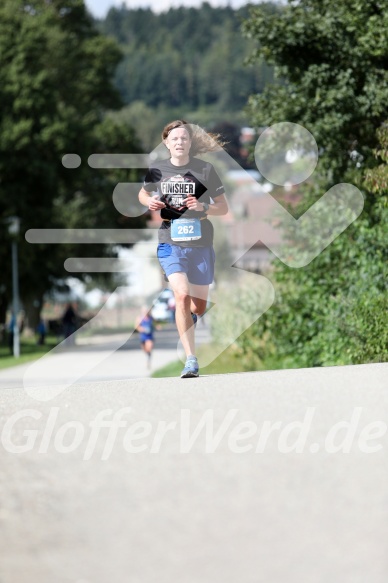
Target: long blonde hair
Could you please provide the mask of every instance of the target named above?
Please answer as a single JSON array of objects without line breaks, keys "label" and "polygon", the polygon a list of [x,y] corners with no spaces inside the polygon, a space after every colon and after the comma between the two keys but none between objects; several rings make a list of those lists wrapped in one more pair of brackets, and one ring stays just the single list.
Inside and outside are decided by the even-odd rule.
[{"label": "long blonde hair", "polygon": [[226,143],[220,134],[207,133],[204,129],[197,125],[188,123],[188,122],[182,119],[180,120],[176,120],[169,123],[165,126],[162,132],[162,139],[165,140],[173,129],[183,127],[189,134],[191,141],[190,155],[194,156],[197,154],[211,152],[220,150]]}]

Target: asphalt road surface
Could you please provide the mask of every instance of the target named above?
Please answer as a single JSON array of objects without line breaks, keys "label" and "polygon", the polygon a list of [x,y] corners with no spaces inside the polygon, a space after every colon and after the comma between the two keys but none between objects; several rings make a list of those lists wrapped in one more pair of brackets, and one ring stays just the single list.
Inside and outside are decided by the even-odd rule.
[{"label": "asphalt road surface", "polygon": [[[61,385],[68,383],[108,380],[122,380],[126,379],[148,377],[156,370],[171,362],[178,360],[178,354],[177,349],[178,337],[177,331],[174,325],[169,325],[155,332],[155,343],[150,370],[147,366],[147,358],[140,347],[139,335],[130,333],[77,338],[75,346],[66,346],[62,344],[34,363],[30,363],[13,367],[0,371],[0,389],[9,388],[20,388],[28,384],[51,387],[56,384]],[[207,327],[199,322],[196,332],[196,341],[198,345],[210,341],[210,334]]]},{"label": "asphalt road surface", "polygon": [[36,394],[40,400],[18,388],[1,390],[0,507],[0,583],[386,583],[388,576],[387,364],[368,365],[207,376],[196,379],[158,379],[142,378],[73,384],[55,396],[49,386]]}]

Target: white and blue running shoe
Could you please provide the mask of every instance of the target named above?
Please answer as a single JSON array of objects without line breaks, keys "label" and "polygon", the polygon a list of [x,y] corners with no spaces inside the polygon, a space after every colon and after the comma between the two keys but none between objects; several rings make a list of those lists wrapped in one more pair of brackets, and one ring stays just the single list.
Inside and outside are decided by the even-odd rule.
[{"label": "white and blue running shoe", "polygon": [[187,357],[186,361],[185,366],[181,373],[181,378],[194,378],[199,376],[199,367],[197,359],[194,355],[191,355]]}]

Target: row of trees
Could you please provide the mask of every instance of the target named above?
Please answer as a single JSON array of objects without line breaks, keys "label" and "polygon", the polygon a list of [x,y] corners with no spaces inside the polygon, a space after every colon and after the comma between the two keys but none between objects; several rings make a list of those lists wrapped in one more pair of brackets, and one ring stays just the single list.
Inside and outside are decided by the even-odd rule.
[{"label": "row of trees", "polygon": [[[0,291],[0,322],[4,322],[6,310],[12,296],[11,279],[10,241],[7,228],[7,217],[18,216],[21,220],[21,235],[32,228],[96,228],[138,225],[118,213],[112,203],[112,191],[118,181],[129,178],[124,171],[93,170],[87,166],[88,155],[97,152],[140,152],[140,145],[131,127],[120,125],[104,115],[107,109],[119,108],[123,103],[112,83],[112,78],[122,55],[114,41],[97,32],[82,0],[2,0],[0,7]],[[44,293],[61,283],[66,276],[63,265],[68,256],[102,256],[113,253],[112,248],[100,245],[30,245],[21,236],[19,260],[21,298],[31,327],[37,323]],[[65,169],[61,161],[65,153],[77,153],[82,159],[81,167],[74,169]]]},{"label": "row of trees", "polygon": [[[252,49],[252,43],[241,35],[241,21],[250,14],[247,5],[235,11],[231,6],[215,8],[205,1],[200,8],[172,8],[166,12],[155,14],[149,9],[112,8],[104,20],[98,23],[100,31],[114,38],[123,50],[124,56],[116,71],[115,81],[125,102],[141,101],[147,106],[155,108],[161,105],[170,109],[182,107],[188,112],[204,106],[208,107],[212,105],[225,112],[237,111],[245,107],[248,94],[262,91],[267,82],[272,78],[272,71],[263,60],[250,67],[244,66],[244,61]],[[268,4],[265,9],[268,14],[276,12],[276,5]]]},{"label": "row of trees", "polygon": [[302,202],[291,211],[298,217],[334,184],[341,182],[353,183],[361,189],[365,198],[364,211],[356,221],[309,265],[301,269],[291,269],[277,260],[274,264],[273,277],[276,283],[277,297],[274,306],[239,339],[239,350],[248,363],[272,362],[275,367],[332,365],[386,360],[388,355],[387,242],[388,172],[388,46],[386,32],[388,24],[386,0],[345,0],[335,4],[330,0],[301,0],[291,3],[276,15],[270,16],[259,7],[251,11],[251,18],[245,22],[245,34],[259,42],[257,57],[265,59],[274,66],[276,77],[286,82],[267,86],[262,94],[251,97],[249,104],[251,118],[256,125],[263,126],[282,121],[300,123],[314,135],[320,149],[320,158],[313,182],[304,188]]},{"label": "row of trees", "polygon": [[[278,262],[273,267],[279,297],[271,310],[240,338],[239,349],[246,359],[276,360],[276,366],[311,366],[385,358],[386,256],[385,250],[387,199],[387,131],[383,124],[388,120],[388,48],[385,34],[388,22],[385,0],[346,0],[334,6],[331,0],[301,0],[279,7],[270,3],[237,11],[227,8],[215,9],[204,3],[200,9],[178,8],[156,16],[149,10],[112,9],[105,20],[94,24],[80,0],[2,0],[0,10],[0,322],[11,299],[8,217],[20,216],[22,234],[29,228],[109,227],[138,226],[142,221],[125,218],[112,207],[112,190],[119,181],[137,180],[134,172],[92,169],[87,166],[88,155],[97,152],[136,152],[157,145],[143,138],[162,126],[175,113],[201,112],[199,118],[189,116],[190,121],[214,120],[213,112],[239,112],[251,92],[248,114],[253,125],[261,127],[284,121],[300,123],[314,134],[320,149],[320,161],[312,182],[304,188],[302,203],[293,212],[299,215],[336,182],[355,183],[365,194],[365,210],[358,220],[305,269],[291,269]],[[32,325],[36,322],[44,294],[64,279],[63,260],[70,256],[103,256],[115,253],[110,246],[31,246],[21,239],[20,268],[21,295]],[[60,162],[65,153],[78,153],[83,161],[80,167],[69,171]],[[253,50],[251,68],[243,68],[243,58]],[[245,40],[239,32],[240,18],[245,18]],[[141,144],[132,127],[141,130]]]},{"label": "row of trees", "polygon": [[[0,6],[0,215],[0,323],[4,322],[12,294],[11,281],[10,239],[6,220],[14,215],[21,219],[19,264],[21,297],[29,325],[34,327],[38,321],[45,293],[62,287],[67,274],[62,264],[69,256],[115,256],[113,245],[30,245],[22,236],[30,228],[96,228],[142,226],[142,219],[128,219],[116,211],[112,203],[112,191],[119,181],[138,181],[139,173],[109,170],[92,170],[87,164],[88,155],[98,152],[138,152],[151,150],[159,141],[160,130],[167,120],[201,105],[197,121],[210,125],[220,119],[222,107],[233,108],[237,118],[249,92],[261,89],[269,73],[267,66],[244,68],[242,63],[250,44],[237,32],[242,16],[247,14],[246,10],[216,9],[205,3],[200,9],[173,9],[158,16],[149,10],[112,9],[104,21],[95,22],[87,12],[83,0],[4,0]],[[78,168],[65,169],[60,161],[65,153],[77,153],[83,162]],[[90,273],[80,277],[90,281]],[[235,142],[233,126],[229,132]]]}]

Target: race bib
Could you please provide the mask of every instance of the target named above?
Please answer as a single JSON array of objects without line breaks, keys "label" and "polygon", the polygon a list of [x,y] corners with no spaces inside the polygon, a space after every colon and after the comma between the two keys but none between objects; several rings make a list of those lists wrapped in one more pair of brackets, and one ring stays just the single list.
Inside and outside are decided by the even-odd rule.
[{"label": "race bib", "polygon": [[186,241],[197,240],[201,238],[201,223],[200,219],[194,218],[182,218],[171,221],[171,239],[178,242],[181,241]]}]

